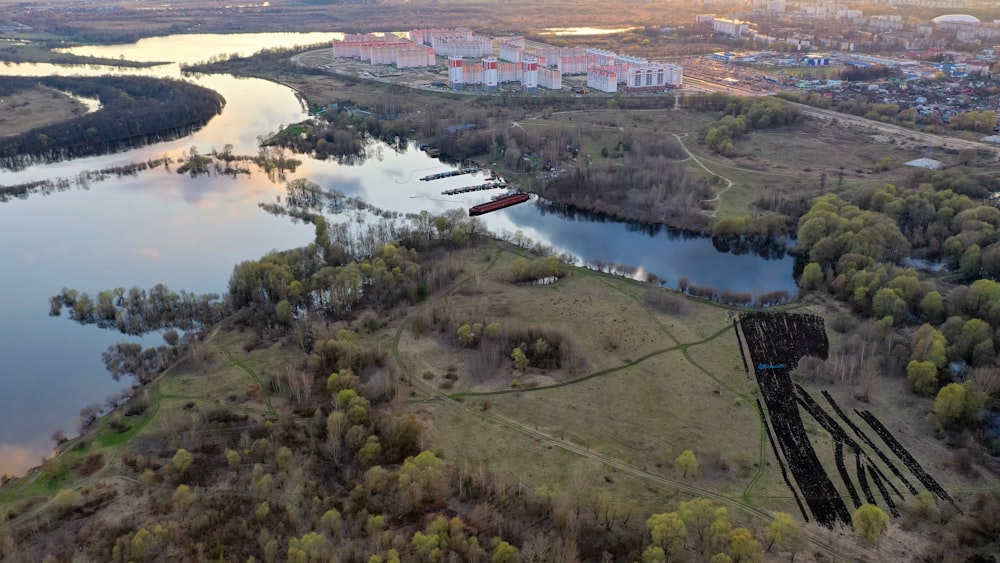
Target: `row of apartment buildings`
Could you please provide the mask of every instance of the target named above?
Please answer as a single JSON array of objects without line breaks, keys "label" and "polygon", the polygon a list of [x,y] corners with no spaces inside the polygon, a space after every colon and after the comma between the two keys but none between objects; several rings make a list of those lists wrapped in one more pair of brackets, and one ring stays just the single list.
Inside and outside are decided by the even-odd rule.
[{"label": "row of apartment buildings", "polygon": [[681,87],[683,83],[683,68],[677,65],[660,63],[603,50],[578,47],[559,47],[527,40],[522,36],[492,38],[476,35],[466,28],[411,30],[406,38],[391,34],[350,34],[332,44],[334,57],[359,59],[376,65],[395,65],[399,69],[438,66],[437,57],[447,58],[449,86],[455,90],[476,85],[488,92],[496,92],[502,83],[520,82],[524,91],[535,92],[539,87],[552,90],[562,90],[562,76],[587,74],[587,87],[604,92],[617,92],[620,84],[628,92],[650,92]]}]

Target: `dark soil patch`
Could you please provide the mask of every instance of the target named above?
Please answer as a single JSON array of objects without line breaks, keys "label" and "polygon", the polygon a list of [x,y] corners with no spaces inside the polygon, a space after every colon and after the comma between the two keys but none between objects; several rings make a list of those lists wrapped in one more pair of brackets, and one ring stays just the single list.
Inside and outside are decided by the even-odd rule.
[{"label": "dark soil patch", "polygon": [[874,431],[912,473],[923,486],[941,499],[949,502],[954,505],[954,500],[940,485],[895,438],[883,424],[869,411],[855,411]]},{"label": "dark soil patch", "polygon": [[810,519],[797,491],[791,482],[788,476],[785,464],[779,451],[778,446],[771,431],[770,426],[764,414],[764,410],[758,398],[757,405],[768,436],[768,440],[771,445],[774,455],[778,463],[782,477],[791,492],[796,503],[803,517],[804,521],[808,523]]},{"label": "dark soil patch", "polygon": [[890,470],[907,488],[912,494],[917,495],[916,489],[882,450],[856,425],[847,416],[828,392],[822,391],[824,396],[837,413],[851,428],[854,432],[882,461]]},{"label": "dark soil patch", "polygon": [[775,435],[794,478],[814,518],[824,526],[832,528],[838,523],[850,524],[850,515],[844,502],[819,460],[805,430],[799,413],[795,390],[790,374],[803,356],[827,358],[829,346],[822,318],[812,315],[777,313],[742,314],[740,322],[758,383]]}]

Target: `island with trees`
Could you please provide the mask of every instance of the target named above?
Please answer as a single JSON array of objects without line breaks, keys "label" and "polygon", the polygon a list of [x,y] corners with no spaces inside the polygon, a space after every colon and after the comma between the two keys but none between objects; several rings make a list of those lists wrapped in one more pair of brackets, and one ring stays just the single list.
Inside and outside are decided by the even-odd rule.
[{"label": "island with trees", "polygon": [[225,100],[213,91],[184,81],[138,77],[49,77],[5,77],[0,87],[0,95],[7,95],[41,86],[101,101],[99,110],[55,123],[45,124],[21,133],[0,138],[0,167],[19,169],[38,162],[48,162],[108,153],[183,136],[203,126],[224,108]]}]

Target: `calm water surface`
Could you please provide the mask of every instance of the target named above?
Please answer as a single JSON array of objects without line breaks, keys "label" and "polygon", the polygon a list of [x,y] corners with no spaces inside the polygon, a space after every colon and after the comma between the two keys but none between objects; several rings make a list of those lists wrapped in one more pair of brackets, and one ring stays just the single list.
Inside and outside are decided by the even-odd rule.
[{"label": "calm water surface", "polygon": [[[161,168],[131,177],[95,183],[87,190],[75,190],[0,204],[0,260],[4,265],[0,282],[0,473],[18,473],[37,463],[51,450],[49,437],[56,428],[75,434],[78,411],[122,388],[104,370],[99,354],[124,336],[48,316],[47,298],[66,286],[93,292],[113,287],[164,283],[172,288],[200,292],[224,292],[235,262],[309,242],[314,229],[266,214],[256,206],[284,194],[283,186],[255,172],[250,178],[206,177],[194,179]],[[642,267],[674,282],[685,274],[695,284],[756,293],[794,287],[791,258],[773,260],[719,253],[708,239],[680,237],[666,233],[650,236],[618,223],[567,219],[526,204],[482,217],[493,231],[518,231],[585,260],[600,259]],[[193,146],[203,153],[231,143],[237,153],[256,153],[257,137],[308,117],[290,89],[261,80],[209,74],[188,79],[220,92],[228,101],[223,113],[189,137],[117,154],[32,167],[18,172],[0,171],[0,186],[41,179],[76,176],[80,172],[165,156],[178,157]],[[380,208],[408,212],[464,208],[487,199],[484,193],[442,197],[440,191],[478,181],[474,175],[420,183],[419,177],[447,167],[412,148],[400,154],[383,145],[360,167],[307,158],[295,175],[361,197]],[[0,65],[0,75],[109,74],[180,77],[179,63],[191,63],[228,53],[248,54],[263,48],[329,41],[339,33],[172,36],[141,40],[137,44],[75,48],[73,53],[147,61],[170,59],[171,63],[147,69],[84,66]]]}]

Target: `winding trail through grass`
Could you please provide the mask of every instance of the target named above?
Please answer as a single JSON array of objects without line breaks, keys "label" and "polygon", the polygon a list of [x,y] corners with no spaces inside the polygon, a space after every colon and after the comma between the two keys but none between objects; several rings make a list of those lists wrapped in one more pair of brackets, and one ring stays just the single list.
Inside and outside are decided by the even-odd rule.
[{"label": "winding trail through grass", "polygon": [[[713,198],[701,201],[708,203],[720,201],[723,194],[734,186],[734,182],[730,179],[725,177],[711,170],[683,144],[682,137],[688,134],[680,135],[676,133],[671,133],[676,139],[688,156],[692,160],[707,173],[712,176],[719,178],[726,183],[726,187],[717,192]],[[717,214],[719,205],[716,205],[716,209],[707,215],[715,219]]]}]

